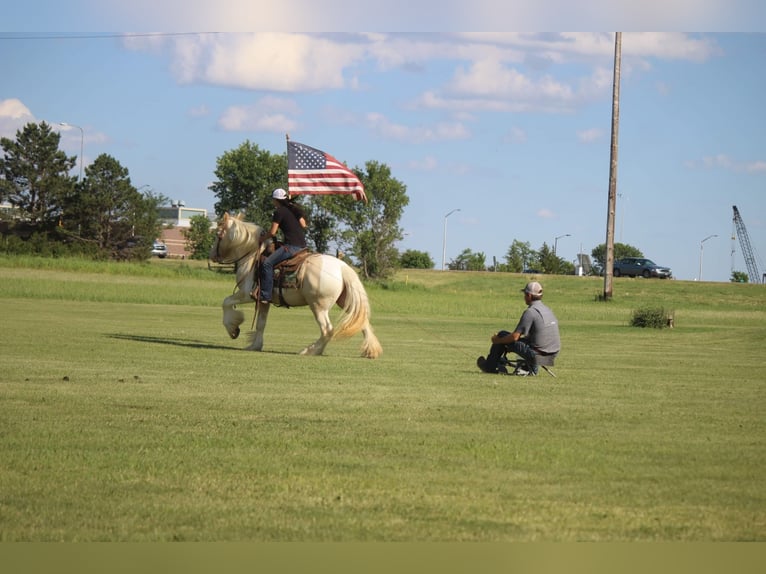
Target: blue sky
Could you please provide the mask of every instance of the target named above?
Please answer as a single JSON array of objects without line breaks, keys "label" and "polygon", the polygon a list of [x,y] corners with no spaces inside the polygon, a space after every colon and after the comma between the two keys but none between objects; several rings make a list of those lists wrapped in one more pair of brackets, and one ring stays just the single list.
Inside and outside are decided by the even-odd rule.
[{"label": "blue sky", "polygon": [[[20,25],[0,34],[3,77],[0,87],[0,135],[12,138],[25,123],[47,121],[61,130],[63,150],[78,156],[83,145],[85,166],[105,152],[129,169],[133,184],[211,211],[216,198],[208,190],[218,157],[248,140],[276,154],[285,152],[285,136],[321,149],[354,167],[373,159],[386,164],[406,186],[410,202],[400,223],[405,235],[398,248],[427,251],[441,269],[445,222],[447,262],[466,248],[502,260],[513,239],[529,242],[534,249],[557,242],[558,254],[569,260],[605,241],[609,166],[614,38],[613,33],[387,33],[257,32],[185,33],[168,25],[166,34],[119,34],[59,32],[72,24],[47,14],[35,31]],[[636,246],[657,262],[672,267],[677,279],[697,279],[702,254],[704,281],[727,281],[733,268],[746,271],[739,242],[732,242],[732,206],[737,204],[762,267],[766,248],[766,79],[762,71],[766,55],[766,35],[739,33],[623,33],[616,240]],[[85,25],[109,31],[115,27],[90,19]],[[25,10],[40,9],[34,1]]]}]

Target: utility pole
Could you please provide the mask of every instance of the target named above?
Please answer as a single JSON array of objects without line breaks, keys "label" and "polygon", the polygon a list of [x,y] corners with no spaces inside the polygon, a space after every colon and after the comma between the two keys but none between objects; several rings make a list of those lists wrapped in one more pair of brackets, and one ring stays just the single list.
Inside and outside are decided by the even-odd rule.
[{"label": "utility pole", "polygon": [[604,288],[603,297],[605,301],[611,299],[613,294],[614,233],[615,229],[616,191],[618,149],[619,112],[620,71],[621,61],[621,32],[615,32],[615,38],[612,119],[610,166],[608,202],[605,264],[604,273]]}]

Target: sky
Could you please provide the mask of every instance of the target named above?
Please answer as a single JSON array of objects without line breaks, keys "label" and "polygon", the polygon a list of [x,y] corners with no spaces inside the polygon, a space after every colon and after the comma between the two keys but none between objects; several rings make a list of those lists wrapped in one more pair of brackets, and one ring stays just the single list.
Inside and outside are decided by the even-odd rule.
[{"label": "sky", "polygon": [[[613,98],[614,32],[327,32],[298,21],[290,31],[242,31],[259,29],[251,13],[222,32],[197,32],[220,23],[201,8],[191,20],[159,15],[148,23],[139,16],[149,3],[138,0],[131,4],[74,2],[93,9],[79,21],[59,3],[29,0],[1,30],[0,136],[12,138],[26,123],[46,121],[62,134],[61,149],[84,160],[75,166],[74,176],[101,154],[109,154],[127,168],[134,185],[212,212],[216,198],[209,190],[219,156],[249,141],[273,153],[286,152],[285,137],[319,148],[355,168],[371,160],[386,164],[410,197],[400,223],[404,236],[396,247],[428,252],[439,270],[466,249],[501,263],[514,239],[538,249],[545,243],[569,262],[606,240]],[[669,268],[681,280],[729,281],[732,270],[747,271],[738,239],[732,240],[734,204],[739,209],[762,273],[766,271],[766,74],[766,34],[750,32],[687,33],[623,31],[617,150],[615,240],[639,248],[645,256]],[[544,14],[537,13],[526,24],[546,25]],[[653,29],[680,27],[668,18]],[[718,28],[734,29],[722,16]],[[683,14],[685,0],[671,3]]]}]

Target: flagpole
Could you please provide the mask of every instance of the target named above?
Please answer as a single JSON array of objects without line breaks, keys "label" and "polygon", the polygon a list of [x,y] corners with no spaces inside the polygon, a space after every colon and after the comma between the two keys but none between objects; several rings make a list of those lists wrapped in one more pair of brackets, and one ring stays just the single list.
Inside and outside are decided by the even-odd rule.
[{"label": "flagpole", "polygon": [[288,194],[288,199],[290,198],[290,194],[289,175],[289,144],[290,138],[289,133],[285,133],[286,138],[286,142],[288,158],[288,190],[287,188]]}]

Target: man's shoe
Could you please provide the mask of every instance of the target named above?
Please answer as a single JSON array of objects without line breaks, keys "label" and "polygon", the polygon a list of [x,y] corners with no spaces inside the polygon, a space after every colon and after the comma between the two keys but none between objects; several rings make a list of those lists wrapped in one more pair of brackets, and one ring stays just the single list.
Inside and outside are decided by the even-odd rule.
[{"label": "man's shoe", "polygon": [[270,305],[270,301],[269,300],[261,299],[260,302],[260,304]]},{"label": "man's shoe", "polygon": [[521,367],[517,367],[513,374],[517,376],[537,376],[537,370],[529,370],[524,366],[519,366]]},{"label": "man's shoe", "polygon": [[477,358],[477,362],[476,363],[480,370],[486,373],[495,373],[498,371],[490,369],[487,364],[485,357],[481,356]]}]

